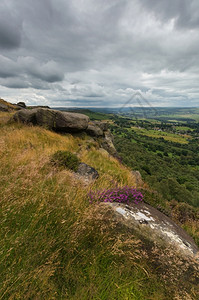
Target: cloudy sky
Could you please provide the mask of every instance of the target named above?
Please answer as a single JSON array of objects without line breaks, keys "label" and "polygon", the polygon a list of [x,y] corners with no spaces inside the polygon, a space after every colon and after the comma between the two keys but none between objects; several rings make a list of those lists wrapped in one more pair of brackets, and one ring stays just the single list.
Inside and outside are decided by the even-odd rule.
[{"label": "cloudy sky", "polygon": [[152,106],[199,106],[199,0],[73,0],[0,0],[0,97],[11,102],[25,101],[28,105],[73,106],[118,107],[122,105],[138,91]]}]

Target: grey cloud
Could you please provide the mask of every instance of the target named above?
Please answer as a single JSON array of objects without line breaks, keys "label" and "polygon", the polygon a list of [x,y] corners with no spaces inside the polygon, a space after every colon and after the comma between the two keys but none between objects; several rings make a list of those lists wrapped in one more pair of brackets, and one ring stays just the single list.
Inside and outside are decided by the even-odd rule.
[{"label": "grey cloud", "polygon": [[16,75],[17,75],[17,68],[15,62],[14,62],[8,58],[4,56],[0,55],[0,78],[5,78],[12,77]]},{"label": "grey cloud", "polygon": [[26,98],[35,103],[41,101],[53,106],[57,99],[70,106],[74,101],[75,105],[91,104],[99,106],[118,106],[127,101],[132,93],[139,91],[153,103],[161,103],[167,105],[179,97],[186,99],[188,104],[196,103],[199,96],[197,87],[198,83],[199,59],[199,30],[198,25],[199,7],[197,0],[170,0],[166,1],[156,0],[121,0],[99,1],[89,0],[79,1],[59,0],[55,1],[49,0],[1,0],[0,7],[0,37],[2,42],[0,60],[0,86],[1,97],[12,95],[15,88],[15,94],[21,101]]},{"label": "grey cloud", "polygon": [[59,66],[55,66],[57,65],[52,61],[40,66],[39,65],[31,66],[33,67],[28,66],[27,71],[29,71],[29,74],[33,75],[34,77],[42,79],[44,81],[51,83],[61,81],[64,79],[64,75],[62,71],[60,70]]},{"label": "grey cloud", "polygon": [[9,24],[4,25],[6,24],[1,20],[0,21],[0,46],[1,48],[10,49],[19,47],[21,42],[21,34],[20,30],[18,30],[14,27],[14,23],[13,25]]},{"label": "grey cloud", "polygon": [[175,23],[178,28],[198,28],[199,26],[199,13],[198,15],[199,5],[198,0],[166,0],[168,1],[154,0],[149,1],[147,0],[142,0],[141,3],[157,17],[161,18],[164,21],[171,19],[175,19]]},{"label": "grey cloud", "polygon": [[0,79],[0,84],[5,87],[13,89],[22,89],[29,88],[30,86],[30,84],[26,81],[23,80],[19,78],[10,78],[8,81],[8,78],[4,78],[6,79]]},{"label": "grey cloud", "polygon": [[104,97],[102,96],[104,95],[95,93],[91,93],[89,94],[85,94],[85,97],[94,98],[99,98]]},{"label": "grey cloud", "polygon": [[33,76],[47,82],[54,83],[52,82],[62,81],[64,77],[64,74],[58,65],[53,61],[49,61],[46,63],[41,63],[36,59],[32,57],[19,57],[18,60],[18,64],[22,69],[25,73]]},{"label": "grey cloud", "polygon": [[10,7],[9,5],[9,1],[1,0],[0,7],[0,48],[10,50],[10,49],[14,49],[19,47],[21,43],[22,33],[22,22],[21,20]]}]

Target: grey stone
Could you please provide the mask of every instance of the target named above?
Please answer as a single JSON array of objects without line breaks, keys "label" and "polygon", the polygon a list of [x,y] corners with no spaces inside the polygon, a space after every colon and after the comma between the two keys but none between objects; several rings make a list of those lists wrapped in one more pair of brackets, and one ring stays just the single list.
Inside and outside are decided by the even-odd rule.
[{"label": "grey stone", "polygon": [[80,163],[78,169],[76,173],[81,176],[85,177],[85,179],[93,180],[98,178],[99,176],[98,172],[92,167],[84,163]]}]

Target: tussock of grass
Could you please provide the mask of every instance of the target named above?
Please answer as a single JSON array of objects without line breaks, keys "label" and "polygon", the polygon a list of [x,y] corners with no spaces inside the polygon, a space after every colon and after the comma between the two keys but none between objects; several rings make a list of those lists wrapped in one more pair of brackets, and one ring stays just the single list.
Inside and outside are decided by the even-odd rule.
[{"label": "tussock of grass", "polygon": [[[194,270],[190,271],[193,279],[173,284],[171,280],[165,279],[158,270],[162,268],[168,273],[164,251],[160,257],[152,244],[142,242],[138,236],[122,227],[114,220],[110,212],[104,209],[103,205],[95,206],[90,206],[87,197],[88,190],[109,187],[113,182],[117,181],[119,185],[135,185],[131,172],[116,160],[98,151],[93,147],[89,150],[85,150],[91,141],[87,138],[75,137],[71,135],[60,135],[38,127],[30,127],[19,124],[6,124],[3,119],[0,130],[0,253],[0,299],[174,299],[174,294],[187,293],[194,299],[198,288],[193,278]],[[88,186],[75,179],[72,172],[57,168],[49,163],[50,156],[58,150],[66,150],[77,154],[82,161],[96,168],[101,176],[95,182]],[[171,263],[170,270],[174,270]]]}]

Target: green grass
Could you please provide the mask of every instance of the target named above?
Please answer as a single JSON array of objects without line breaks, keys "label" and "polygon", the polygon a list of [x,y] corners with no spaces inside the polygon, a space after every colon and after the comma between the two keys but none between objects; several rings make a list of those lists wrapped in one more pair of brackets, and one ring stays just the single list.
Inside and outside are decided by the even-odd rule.
[{"label": "green grass", "polygon": [[[0,299],[108,299],[174,299],[178,296],[197,298],[197,286],[195,282],[194,271],[187,270],[181,259],[167,250],[159,248],[150,241],[143,240],[132,230],[128,230],[115,220],[110,210],[101,205],[89,205],[87,195],[89,188],[96,189],[110,187],[116,181],[121,185],[136,185],[130,170],[122,165],[115,159],[93,146],[94,142],[88,137],[83,136],[75,137],[69,134],[65,135],[60,135],[39,127],[30,127],[19,124],[6,124],[7,116],[1,120],[0,141],[0,269]],[[85,185],[83,181],[76,179],[71,171],[58,168],[50,163],[50,156],[58,150],[70,151],[77,154],[80,160],[96,168],[100,175],[99,179],[89,185]],[[186,277],[190,273],[190,279],[183,280],[182,276]]]}]

